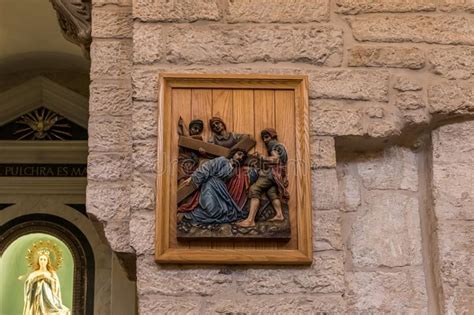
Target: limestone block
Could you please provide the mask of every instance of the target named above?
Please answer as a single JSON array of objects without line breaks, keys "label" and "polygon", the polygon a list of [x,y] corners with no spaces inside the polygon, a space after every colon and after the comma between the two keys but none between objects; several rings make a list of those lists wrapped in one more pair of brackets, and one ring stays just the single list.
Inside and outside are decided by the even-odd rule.
[{"label": "limestone block", "polygon": [[90,152],[94,151],[103,152],[128,151],[131,144],[131,134],[130,136],[131,121],[130,117],[124,116],[95,115],[90,117],[89,122],[89,136],[88,143]]},{"label": "limestone block", "polygon": [[340,192],[342,203],[342,210],[347,211],[355,211],[361,204],[361,188],[359,179],[357,173],[357,168],[355,164],[351,163],[342,163],[338,171],[338,176]]},{"label": "limestone block", "polygon": [[147,68],[134,66],[132,74],[133,99],[143,101],[158,101],[159,87],[159,72],[152,68]]},{"label": "limestone block", "polygon": [[153,211],[143,210],[134,211],[131,215],[130,224],[130,245],[138,255],[146,254],[151,255],[154,253],[155,239],[155,214]]},{"label": "limestone block", "polygon": [[91,152],[88,157],[88,163],[87,168],[88,180],[99,181],[111,181],[126,180],[130,178],[131,172],[131,155],[128,153],[99,153]]},{"label": "limestone block", "polygon": [[402,116],[404,121],[405,121],[406,125],[413,125],[417,126],[422,125],[428,125],[432,118],[432,116],[426,108],[424,109],[410,110],[402,112]]},{"label": "limestone block", "polygon": [[[443,164],[435,162],[433,168],[433,195],[435,207],[435,213],[438,220],[474,220],[474,188],[472,163],[462,163],[453,161],[453,164]],[[471,160],[473,158],[471,152]]]},{"label": "limestone block", "polygon": [[420,91],[408,91],[406,92],[401,92],[396,94],[396,99],[395,104],[401,112],[404,121],[409,125],[413,125],[428,124],[431,118],[429,111],[426,107],[424,96]]},{"label": "limestone block", "polygon": [[405,92],[406,91],[418,91],[423,89],[422,85],[417,81],[410,77],[404,76],[397,76],[394,83],[393,88],[399,91]]},{"label": "limestone block", "polygon": [[393,108],[387,104],[372,104],[369,106],[367,106],[366,112],[367,130],[367,134],[371,137],[376,138],[380,138],[399,135],[402,127],[402,123],[399,116],[397,111]]},{"label": "limestone block", "polygon": [[310,138],[311,146],[310,144],[311,152],[311,160],[312,168],[332,168],[336,166],[336,160],[335,143],[334,138],[330,137],[325,137],[311,136]]},{"label": "limestone block", "polygon": [[312,198],[313,200],[312,205],[313,209],[327,210],[328,209],[335,209],[339,208],[338,193],[338,185],[336,171],[335,169],[317,169],[319,170],[312,171],[312,175],[311,179],[312,183]]},{"label": "limestone block", "polygon": [[134,62],[139,63],[167,62],[175,64],[202,64],[207,65],[227,63],[248,63],[262,61],[272,62],[299,61],[317,65],[338,66],[342,60],[342,30],[333,26],[311,25],[286,25],[270,26],[264,25],[257,28],[251,25],[216,25],[212,24],[204,25],[168,25],[136,23],[134,31]]},{"label": "limestone block", "polygon": [[129,202],[130,188],[128,182],[104,183],[97,183],[89,181],[87,188],[86,203],[87,212],[93,215],[99,222],[109,221],[113,219],[125,219],[129,217],[130,209],[130,200]]},{"label": "limestone block", "polygon": [[207,301],[207,314],[342,314],[346,313],[346,304],[344,300],[340,295],[331,294],[329,295],[322,295],[278,296],[268,296],[264,297],[258,296],[249,296],[230,298],[215,297]]},{"label": "limestone block", "polygon": [[363,115],[357,106],[348,106],[348,104],[341,101],[333,101],[319,100],[310,102],[310,131],[317,135],[343,136],[350,135],[361,135],[365,134],[365,128],[363,124]]},{"label": "limestone block", "polygon": [[134,170],[144,173],[149,174],[155,174],[157,170],[157,143],[156,139],[150,139],[148,140],[137,140],[133,141],[133,150],[132,154],[133,166]]},{"label": "limestone block", "polygon": [[430,50],[427,56],[430,65],[430,69],[432,72],[448,79],[470,79],[474,73],[474,47],[450,47],[448,48],[438,48]]},{"label": "limestone block", "polygon": [[467,301],[472,301],[473,291],[465,290],[466,284],[472,287],[474,282],[474,277],[472,271],[473,260],[472,249],[473,238],[472,234],[474,218],[474,188],[472,182],[472,166],[474,162],[474,144],[472,140],[474,133],[474,121],[468,121],[440,127],[432,132],[433,144],[433,188],[434,210],[438,225],[438,244],[442,278],[445,310],[454,313],[460,313],[470,306]]},{"label": "limestone block", "polygon": [[347,70],[322,70],[308,71],[310,83],[310,98],[321,98],[340,99],[363,100],[388,101],[388,86],[389,74],[387,71],[375,70],[357,70],[353,69]]},{"label": "limestone block", "polygon": [[421,49],[413,47],[407,47],[385,46],[381,47],[377,46],[356,46],[348,50],[348,66],[357,67],[365,66],[366,67],[386,67],[399,68],[420,69],[424,67],[425,63],[425,59],[423,51]]},{"label": "limestone block", "polygon": [[132,62],[132,42],[128,39],[118,39],[110,40],[94,39],[91,46],[91,71],[90,75],[92,80],[99,79],[111,79],[128,78],[130,74]]},{"label": "limestone block", "polygon": [[131,6],[132,2],[132,0],[92,0],[92,3],[94,7],[97,7],[109,4],[112,4],[122,6]]},{"label": "limestone block", "polygon": [[90,86],[89,111],[92,114],[125,115],[129,115],[132,105],[131,91],[132,89],[130,82],[120,81],[93,81]]},{"label": "limestone block", "polygon": [[382,151],[365,154],[359,157],[357,168],[364,187],[370,190],[375,189],[400,189],[414,191],[418,190],[417,160],[415,153],[406,148],[400,147],[389,147]]},{"label": "limestone block", "polygon": [[474,88],[473,90],[474,82],[472,81],[450,81],[446,82],[433,83],[429,88],[428,93],[428,99],[430,107],[430,112],[434,114],[467,115],[472,115],[474,111]]},{"label": "limestone block", "polygon": [[314,257],[312,267],[258,267],[246,269],[240,272],[236,277],[239,288],[247,295],[270,295],[288,293],[292,294],[301,293],[335,293],[344,291],[344,278],[343,253],[338,251],[325,251],[317,253]]},{"label": "limestone block", "polygon": [[133,60],[135,64],[148,63],[164,61],[164,56],[168,53],[167,48],[167,36],[165,30],[161,24],[135,22],[133,34],[134,39],[133,50]]},{"label": "limestone block", "polygon": [[135,0],[133,3],[133,7],[134,17],[140,19],[141,21],[156,22],[192,22],[200,20],[208,20],[215,21],[221,18],[217,2],[216,0]]},{"label": "limestone block", "polygon": [[444,314],[470,314],[474,308],[474,287],[460,287],[452,288],[448,287],[443,289],[443,293],[445,297],[444,302]]},{"label": "limestone block", "polygon": [[474,2],[471,0],[459,0],[455,1],[451,0],[439,0],[438,4],[438,8],[440,11],[447,12],[463,12],[474,13]]},{"label": "limestone block", "polygon": [[342,250],[343,246],[342,244],[341,223],[340,210],[330,210],[328,211],[317,211],[313,212],[313,247],[315,251],[332,250]]},{"label": "limestone block", "polygon": [[397,15],[399,16],[386,15],[372,16],[357,17],[349,19],[355,39],[359,41],[386,42],[420,42],[440,44],[457,44],[474,45],[474,17],[470,16],[440,15]]},{"label": "limestone block", "polygon": [[433,160],[435,167],[441,164],[452,164],[460,163],[474,165],[474,142],[471,140],[474,139],[474,121],[467,121],[465,122],[450,124],[439,127],[432,132],[433,154]]},{"label": "limestone block", "polygon": [[112,7],[108,6],[106,7],[97,7],[92,10],[92,36],[95,38],[99,37],[102,38],[131,38],[132,34],[132,7]]},{"label": "limestone block", "polygon": [[196,315],[202,314],[201,311],[202,303],[200,298],[190,297],[184,297],[186,298],[164,296],[156,294],[147,294],[139,297],[139,314],[144,315],[169,314]]},{"label": "limestone block", "polygon": [[337,0],[336,3],[337,8],[336,13],[349,14],[374,13],[389,12],[410,12],[431,11],[435,11],[436,7],[435,1],[427,0],[410,1],[402,0],[393,0],[389,1],[379,0]]},{"label": "limestone block", "polygon": [[228,288],[232,285],[232,273],[222,271],[220,267],[216,266],[206,266],[164,265],[158,265],[154,260],[154,256],[150,255],[141,255],[137,257],[137,280],[138,296],[145,296],[151,294],[159,294],[169,296],[178,296],[189,297],[189,295],[210,296],[218,293]]},{"label": "limestone block", "polygon": [[285,23],[301,23],[329,21],[329,0],[316,0],[312,1],[300,0],[289,1],[285,0],[273,0],[269,1],[253,0],[247,1],[228,1],[228,10],[227,21],[231,23],[243,23],[247,22],[262,23],[270,23],[274,22]]},{"label": "limestone block", "polygon": [[383,118],[384,116],[384,108],[375,104],[369,104],[369,106],[366,106],[366,113],[369,118]]},{"label": "limestone block", "polygon": [[349,305],[348,306],[351,313],[390,314],[427,314],[427,299],[425,287],[425,281],[422,266],[408,269],[388,271],[360,272],[348,273],[347,277]]},{"label": "limestone block", "polygon": [[426,105],[423,99],[423,96],[421,92],[413,91],[407,91],[409,92],[405,92],[397,93],[396,103],[395,103],[397,107],[401,110],[413,110],[417,109],[424,108]]},{"label": "limestone block", "polygon": [[154,139],[157,135],[157,110],[158,104],[155,102],[150,102],[134,101],[133,104],[132,121],[133,127],[132,134],[132,138],[138,140],[143,140],[152,138]]},{"label": "limestone block", "polygon": [[421,235],[417,196],[411,195],[401,191],[378,190],[368,192],[362,209],[358,211],[351,232],[351,249],[353,265],[357,267],[378,267],[382,266],[395,267],[409,265],[418,265],[422,264],[421,249]]},{"label": "limestone block", "polygon": [[131,253],[134,251],[130,246],[130,241],[129,224],[128,220],[113,220],[105,223],[104,230],[106,238],[111,248],[115,252],[127,253]]},{"label": "limestone block", "polygon": [[154,175],[142,174],[134,172],[132,176],[132,182],[130,198],[131,208],[133,210],[146,209],[150,210],[154,210],[155,206],[155,199],[156,179]]},{"label": "limestone block", "polygon": [[441,277],[443,288],[474,287],[474,274],[472,266],[474,265],[474,256],[472,250],[472,246],[474,243],[474,221],[444,221],[438,223],[438,238],[439,254]]}]

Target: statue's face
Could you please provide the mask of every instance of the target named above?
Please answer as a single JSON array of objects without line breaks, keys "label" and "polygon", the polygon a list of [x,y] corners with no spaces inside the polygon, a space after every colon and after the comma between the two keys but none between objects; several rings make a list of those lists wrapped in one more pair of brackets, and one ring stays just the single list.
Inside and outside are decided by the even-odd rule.
[{"label": "statue's face", "polygon": [[46,255],[43,255],[39,256],[38,260],[40,268],[46,268],[48,261],[48,257]]},{"label": "statue's face", "polygon": [[214,132],[218,133],[224,130],[225,129],[223,124],[219,121],[215,121],[211,124],[211,128]]},{"label": "statue's face", "polygon": [[233,156],[233,160],[234,160],[240,164],[240,166],[243,162],[245,156],[244,152],[240,151],[237,151]]},{"label": "statue's face", "polygon": [[272,138],[271,137],[268,133],[265,133],[262,135],[262,139],[264,142],[266,144],[270,142]]},{"label": "statue's face", "polygon": [[202,128],[198,125],[192,125],[190,128],[190,134],[193,135],[197,135],[201,133],[202,132]]}]

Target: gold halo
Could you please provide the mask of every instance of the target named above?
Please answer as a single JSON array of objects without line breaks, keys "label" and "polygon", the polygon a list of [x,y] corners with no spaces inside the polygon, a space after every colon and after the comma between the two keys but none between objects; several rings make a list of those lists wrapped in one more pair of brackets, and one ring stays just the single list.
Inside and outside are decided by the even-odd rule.
[{"label": "gold halo", "polygon": [[48,255],[49,259],[54,270],[58,270],[62,266],[63,260],[62,252],[56,244],[48,240],[46,241],[40,240],[35,242],[34,242],[31,248],[29,248],[26,257],[26,259],[30,268],[33,269],[35,265],[35,261],[37,261],[40,255],[44,254]]}]

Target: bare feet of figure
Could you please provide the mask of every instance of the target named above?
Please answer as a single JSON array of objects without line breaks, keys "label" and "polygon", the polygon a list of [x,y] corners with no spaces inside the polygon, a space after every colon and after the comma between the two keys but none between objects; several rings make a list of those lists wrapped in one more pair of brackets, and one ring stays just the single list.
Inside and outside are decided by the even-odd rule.
[{"label": "bare feet of figure", "polygon": [[274,217],[268,220],[269,221],[282,221],[284,220],[284,216],[282,215],[275,215]]},{"label": "bare feet of figure", "polygon": [[243,221],[242,221],[236,224],[237,226],[242,227],[253,227],[255,226],[255,222],[246,220],[245,220]]}]

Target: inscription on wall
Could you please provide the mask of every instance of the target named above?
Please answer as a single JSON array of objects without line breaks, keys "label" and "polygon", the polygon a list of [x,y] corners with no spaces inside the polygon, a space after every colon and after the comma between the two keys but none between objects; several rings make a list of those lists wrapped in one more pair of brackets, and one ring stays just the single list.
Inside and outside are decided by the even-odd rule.
[{"label": "inscription on wall", "polygon": [[87,177],[87,164],[0,164],[0,177]]}]

